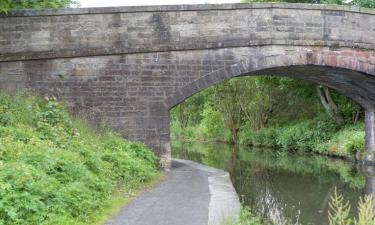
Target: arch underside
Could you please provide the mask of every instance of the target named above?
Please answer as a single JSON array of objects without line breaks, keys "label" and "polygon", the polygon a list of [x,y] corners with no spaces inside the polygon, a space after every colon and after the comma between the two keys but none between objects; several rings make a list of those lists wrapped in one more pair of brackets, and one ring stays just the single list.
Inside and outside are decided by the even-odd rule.
[{"label": "arch underside", "polygon": [[[250,76],[280,76],[309,81],[319,85],[322,85],[328,87],[349,98],[364,108],[375,108],[375,76],[352,70],[327,66],[307,65],[293,65],[289,66],[277,67],[255,71],[234,76],[231,78]],[[196,89],[196,92],[192,93],[192,95],[203,90]],[[217,86],[217,83],[213,84]]]},{"label": "arch underside", "polygon": [[310,81],[320,85],[326,86],[351,99],[360,105],[365,108],[371,108],[375,106],[375,77],[371,75],[351,70],[326,66],[304,65],[295,66],[277,67],[258,71],[247,74],[248,75],[267,75],[282,76]]},{"label": "arch underside", "polygon": [[258,47],[224,50],[224,54],[234,55],[232,62],[219,70],[212,71],[198,77],[191,82],[179,88],[165,100],[164,105],[169,109],[180,103],[190,96],[206,88],[232,78],[242,76],[265,75],[282,76],[306,80],[329,87],[335,90],[341,94],[350,98],[363,107],[371,109],[375,107],[375,54],[371,51],[343,48],[309,47],[293,46],[265,46]]}]

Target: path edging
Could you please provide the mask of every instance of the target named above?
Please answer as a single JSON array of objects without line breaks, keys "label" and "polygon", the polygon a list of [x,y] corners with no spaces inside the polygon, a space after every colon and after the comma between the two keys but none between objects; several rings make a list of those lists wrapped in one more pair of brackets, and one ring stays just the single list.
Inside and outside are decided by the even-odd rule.
[{"label": "path edging", "polygon": [[233,186],[228,172],[207,166],[189,160],[173,159],[171,160],[176,161],[185,164],[200,170],[212,173],[214,174],[208,177],[209,188],[210,194],[209,211],[208,220],[208,225],[219,225],[225,220],[238,220],[241,206],[239,198],[236,191]]}]

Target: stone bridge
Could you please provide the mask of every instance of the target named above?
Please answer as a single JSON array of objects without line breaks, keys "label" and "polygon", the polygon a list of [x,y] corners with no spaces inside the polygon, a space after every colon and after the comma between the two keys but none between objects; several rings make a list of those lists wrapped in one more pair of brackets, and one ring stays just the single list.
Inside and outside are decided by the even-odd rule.
[{"label": "stone bridge", "polygon": [[144,142],[152,148],[160,158],[162,165],[167,168],[170,160],[169,133],[169,110],[192,95],[210,86],[236,76],[268,74],[300,78],[330,87],[351,98],[364,107],[366,114],[366,146],[368,153],[367,160],[372,161],[375,148],[375,10],[355,7],[297,4],[267,4],[256,4],[192,5],[128,7],[76,9],[11,11],[7,16],[0,17],[0,88],[12,91],[24,89],[55,96],[64,101],[73,113],[84,115],[93,125],[105,125],[119,132],[127,138]]}]

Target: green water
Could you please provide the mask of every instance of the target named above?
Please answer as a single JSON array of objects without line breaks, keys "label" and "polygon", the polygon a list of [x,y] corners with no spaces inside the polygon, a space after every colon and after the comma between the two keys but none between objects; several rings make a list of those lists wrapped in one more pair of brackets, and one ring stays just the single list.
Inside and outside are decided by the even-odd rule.
[{"label": "green water", "polygon": [[267,218],[277,224],[293,224],[297,221],[301,224],[309,224],[321,225],[328,224],[328,201],[335,188],[352,204],[352,215],[356,214],[355,210],[359,197],[365,193],[366,180],[364,175],[351,163],[327,157],[312,155],[301,155],[282,152],[272,149],[241,148],[223,144],[186,142],[178,141],[172,141],[172,157],[177,158],[188,159],[217,168],[226,170],[230,173],[233,184],[244,205],[249,206],[254,212]]}]

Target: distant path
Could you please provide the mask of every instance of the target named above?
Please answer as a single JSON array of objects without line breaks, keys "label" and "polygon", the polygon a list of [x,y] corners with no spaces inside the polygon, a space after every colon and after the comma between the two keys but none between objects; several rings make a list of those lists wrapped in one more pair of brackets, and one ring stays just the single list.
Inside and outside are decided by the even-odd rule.
[{"label": "distant path", "polygon": [[171,171],[168,174],[166,180],[162,182],[153,189],[142,194],[127,205],[114,217],[105,224],[108,225],[213,225],[220,224],[223,218],[234,217],[238,216],[240,205],[238,197],[234,189],[227,172],[208,167],[191,161],[173,159]]}]

